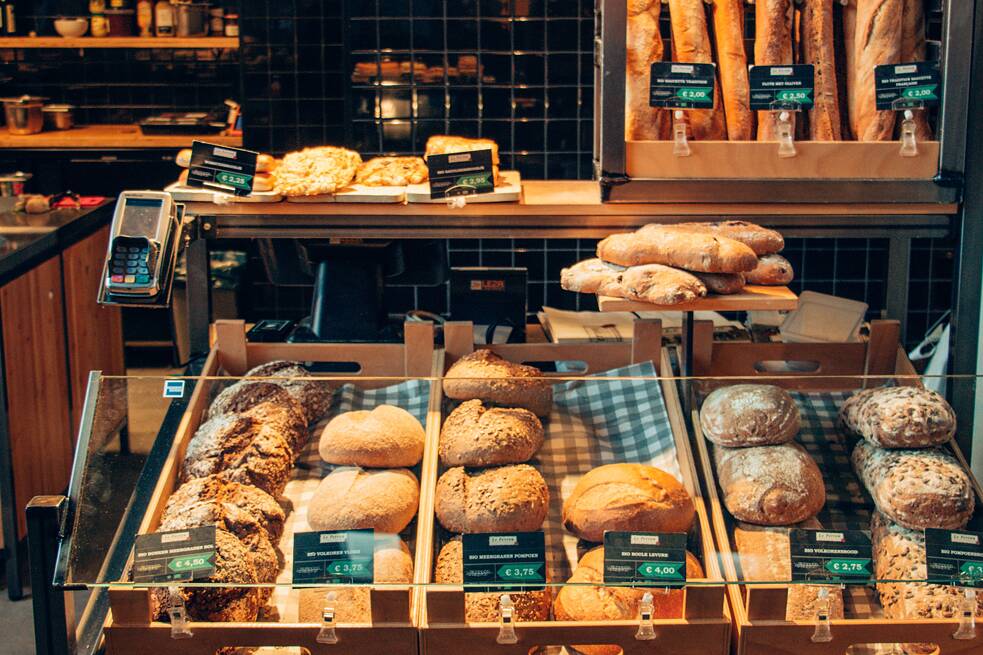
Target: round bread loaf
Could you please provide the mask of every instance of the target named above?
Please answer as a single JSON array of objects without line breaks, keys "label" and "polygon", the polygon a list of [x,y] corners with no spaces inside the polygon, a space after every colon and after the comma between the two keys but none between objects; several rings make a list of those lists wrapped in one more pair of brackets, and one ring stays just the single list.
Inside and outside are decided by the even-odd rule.
[{"label": "round bread loaf", "polygon": [[270,536],[272,542],[277,543],[282,533],[286,513],[276,500],[266,492],[254,486],[243,484],[227,479],[221,473],[189,480],[182,484],[170,495],[161,518],[181,513],[184,507],[203,502],[213,502],[237,507],[248,513]]},{"label": "round bread loaf", "polygon": [[247,413],[267,423],[284,437],[295,453],[299,453],[308,440],[307,420],[305,410],[284,387],[273,383],[243,380],[222,391],[209,408],[205,419],[210,419],[221,415]]},{"label": "round bread loaf", "polygon": [[956,431],[956,417],[952,408],[942,396],[932,390],[911,386],[881,387],[861,391],[848,398],[841,408],[840,417],[846,427],[875,445],[886,448],[920,448],[940,445],[949,441]]},{"label": "round bread loaf", "polygon": [[752,270],[746,273],[746,280],[748,284],[757,285],[776,285],[781,286],[789,284],[794,278],[794,272],[791,263],[781,255],[775,254],[769,254],[760,257],[757,266]]},{"label": "round bread loaf", "polygon": [[461,400],[478,399],[494,405],[524,408],[541,417],[549,416],[552,406],[552,387],[539,370],[534,367],[511,362],[486,349],[480,349],[461,358],[448,370],[443,382],[443,391],[450,399]]},{"label": "round bread loaf", "polygon": [[389,405],[381,405],[369,411],[350,411],[334,417],[325,427],[320,437],[319,452],[322,459],[330,464],[384,468],[413,467],[421,461],[424,448],[425,432],[417,419],[404,409]]},{"label": "round bread loaf", "polygon": [[379,533],[397,534],[406,528],[418,511],[420,488],[416,477],[407,469],[375,470],[362,470],[358,468],[342,467],[334,470],[321,481],[308,506],[308,524],[313,531],[336,530],[373,529]]},{"label": "round bread loaf", "polygon": [[549,492],[545,481],[538,470],[528,465],[520,464],[484,469],[470,470],[460,467],[449,468],[438,480],[435,493],[435,513],[442,526],[451,532],[462,533],[505,532],[535,531],[540,529],[546,517],[549,503]]},{"label": "round bread loaf", "polygon": [[187,480],[223,472],[228,479],[255,486],[276,497],[281,495],[289,477],[292,466],[292,448],[275,427],[270,426],[250,414],[219,415],[201,425],[188,445],[183,463],[183,479]]},{"label": "round bread loaf", "polygon": [[[460,537],[456,537],[442,546],[435,563],[434,582],[438,584],[459,585],[463,584],[463,549]],[[552,594],[547,588],[541,591],[519,592],[508,592],[514,607],[514,617],[516,621],[545,621],[549,619]],[[501,593],[465,592],[465,620],[470,623],[479,622],[498,622],[500,615],[500,601]]]},{"label": "round bread loaf", "polygon": [[247,372],[246,377],[263,378],[272,378],[267,382],[272,382],[285,388],[301,405],[304,409],[309,423],[319,420],[331,405],[332,389],[327,381],[311,380],[311,372],[297,362],[277,360],[255,367]]},{"label": "round bread loaf", "polygon": [[825,505],[825,489],[821,472],[812,457],[796,442],[778,445],[737,448],[714,447],[718,480],[723,493],[724,505],[737,520],[760,525],[789,525],[814,517]]},{"label": "round bread loaf", "polygon": [[564,503],[562,512],[564,528],[586,541],[601,542],[605,531],[689,532],[695,515],[695,508],[688,492],[675,477],[656,467],[633,463],[605,465],[592,469],[579,480],[571,494]]},{"label": "round bread loaf", "polygon": [[524,462],[532,458],[543,444],[544,434],[542,424],[533,412],[520,408],[486,408],[480,400],[468,400],[454,409],[445,421],[440,434],[439,455],[441,464],[448,467],[457,466],[483,467]]},{"label": "round bread loaf", "polygon": [[739,384],[716,389],[707,396],[700,410],[700,423],[706,438],[715,444],[730,447],[738,447],[780,444],[794,440],[800,428],[800,414],[797,404],[786,391],[777,386],[760,384]]}]

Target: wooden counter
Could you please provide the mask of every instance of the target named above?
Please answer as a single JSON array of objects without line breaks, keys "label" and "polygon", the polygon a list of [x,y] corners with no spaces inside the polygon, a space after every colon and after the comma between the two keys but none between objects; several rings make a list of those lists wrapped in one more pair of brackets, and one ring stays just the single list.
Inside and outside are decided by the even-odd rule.
[{"label": "wooden counter", "polygon": [[0,149],[67,149],[71,150],[94,149],[185,148],[190,147],[193,140],[203,140],[222,145],[241,146],[243,138],[217,135],[144,135],[138,125],[89,125],[61,131],[47,131],[31,135],[12,135],[4,128],[0,128]]},{"label": "wooden counter", "polygon": [[86,36],[75,38],[69,38],[57,36],[50,37],[0,37],[0,48],[24,49],[77,48],[122,49],[127,48],[186,49],[239,48],[239,37],[159,37],[96,37]]}]

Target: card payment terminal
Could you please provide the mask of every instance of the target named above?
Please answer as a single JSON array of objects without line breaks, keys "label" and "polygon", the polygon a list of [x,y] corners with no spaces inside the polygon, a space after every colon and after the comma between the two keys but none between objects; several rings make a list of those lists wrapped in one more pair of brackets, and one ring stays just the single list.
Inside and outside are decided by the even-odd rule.
[{"label": "card payment terminal", "polygon": [[117,294],[135,300],[139,298],[150,299],[156,297],[165,285],[173,256],[173,240],[177,230],[177,208],[170,195],[164,192],[146,191],[124,191],[119,197],[112,222],[111,237],[104,274],[104,286],[107,294]]}]

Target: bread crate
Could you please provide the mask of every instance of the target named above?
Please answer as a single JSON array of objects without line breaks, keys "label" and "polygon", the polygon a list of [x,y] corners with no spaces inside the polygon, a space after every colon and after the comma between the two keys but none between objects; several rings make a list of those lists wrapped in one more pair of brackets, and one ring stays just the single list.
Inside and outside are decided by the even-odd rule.
[{"label": "bread crate", "polygon": [[[706,509],[702,500],[678,398],[670,382],[650,375],[648,384],[657,385],[671,426],[671,438],[684,485],[694,501],[696,516],[689,546],[703,563],[707,583],[685,587],[684,615],[674,619],[655,619],[655,641],[635,640],[639,621],[535,621],[514,623],[518,643],[510,645],[496,643],[499,623],[468,623],[465,619],[465,595],[463,587],[427,586],[418,609],[422,652],[428,655],[457,652],[526,654],[539,647],[579,644],[611,645],[628,655],[654,652],[703,654],[726,653],[729,645],[730,622],[723,585],[713,584],[721,580]],[[499,356],[516,363],[535,363],[542,369],[544,363],[565,363],[556,368],[576,367],[576,376],[599,373],[635,363],[650,362],[649,371],[667,370],[668,365],[661,353],[661,323],[657,321],[637,321],[632,342],[563,345],[543,343],[508,344],[488,346]],[[474,349],[471,325],[450,323],[445,326],[445,364],[449,366]],[[444,532],[434,516],[434,493],[429,493],[427,506],[422,511],[423,528],[431,539],[431,547],[420,565],[428,581],[432,581],[433,568]],[[563,502],[551,491],[551,517]],[[543,460],[537,458],[549,485],[554,486]],[[431,437],[432,445],[439,436],[439,421],[429,426],[436,431]],[[435,454],[430,466],[439,473]],[[548,538],[548,554],[555,549]],[[566,577],[556,576],[555,582],[564,582]],[[571,567],[577,562],[564,559]]]},{"label": "bread crate", "polygon": [[[856,509],[858,503],[869,503],[860,481],[840,477],[834,490],[829,485],[833,475],[849,476],[849,451],[837,445],[837,453],[830,452],[829,443],[814,438],[814,433],[834,434],[839,399],[858,389],[882,385],[888,378],[901,385],[920,385],[920,379],[898,342],[900,325],[895,321],[873,321],[867,341],[854,343],[713,343],[711,324],[699,321],[695,326],[694,373],[704,390],[732,384],[757,382],[778,385],[795,394],[803,416],[798,440],[816,458],[827,485],[827,506],[819,517],[826,529],[869,529],[869,514]],[[732,540],[735,521],[724,507],[709,447],[700,426],[697,403],[691,417],[698,457],[705,477],[710,514],[728,590],[734,622],[734,642],[738,655],[771,655],[775,653],[814,655],[833,653],[901,653],[899,643],[922,642],[938,644],[942,655],[977,652],[983,647],[983,632],[968,640],[952,639],[959,620],[927,619],[892,620],[882,617],[877,593],[872,586],[849,585],[844,588],[845,619],[830,620],[832,641],[816,643],[812,640],[818,621],[786,621],[787,584],[740,584],[739,557]],[[979,505],[982,493],[954,439],[949,445],[955,457],[970,476]],[[862,500],[832,502],[831,495],[843,496],[861,494]],[[776,371],[789,362],[792,370]],[[841,520],[852,524],[834,525]],[[832,518],[833,526],[823,520]]]},{"label": "bread crate", "polygon": [[[327,645],[316,642],[321,623],[275,622],[222,623],[214,622],[190,622],[193,637],[174,642],[169,623],[152,621],[150,590],[117,586],[109,590],[111,610],[105,625],[107,652],[111,655],[162,653],[176,648],[187,655],[213,655],[220,648],[292,647],[301,653],[345,652],[384,655],[416,655],[418,632],[414,622],[419,596],[416,585],[371,587],[371,623],[338,624],[336,628],[337,644]],[[215,387],[222,383],[220,376],[241,376],[254,366],[278,359],[355,364],[356,373],[331,374],[331,378],[367,390],[396,385],[408,377],[428,386],[425,429],[439,422],[437,386],[434,375],[439,372],[442,353],[435,350],[432,323],[406,323],[404,344],[248,343],[245,337],[245,327],[242,321],[218,321],[215,325],[213,346],[178,429],[168,457],[139,530],[140,534],[154,531],[169,496],[176,487],[180,464],[188,443],[197,428]],[[422,580],[428,535],[422,532],[427,522],[418,519],[403,532],[404,539],[414,544],[414,581]],[[424,504],[423,491],[433,487],[433,474],[426,458],[416,469],[421,485],[421,508]],[[289,594],[289,568],[280,577],[275,594]],[[286,532],[280,544],[290,547]],[[316,435],[312,445],[317,453]]]}]

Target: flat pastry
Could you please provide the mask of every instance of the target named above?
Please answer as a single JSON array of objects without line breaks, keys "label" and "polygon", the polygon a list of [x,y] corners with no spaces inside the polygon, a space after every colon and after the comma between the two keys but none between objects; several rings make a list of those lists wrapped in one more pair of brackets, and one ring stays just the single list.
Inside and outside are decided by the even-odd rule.
[{"label": "flat pastry", "polygon": [[377,157],[363,163],[359,166],[355,176],[355,183],[370,186],[402,186],[422,183],[428,179],[428,168],[422,158],[409,156],[401,157]]},{"label": "flat pastry", "polygon": [[324,195],[333,193],[351,183],[362,160],[358,153],[344,148],[334,147],[314,147],[286,154],[277,169],[276,180],[276,191],[282,195],[291,197]]}]

